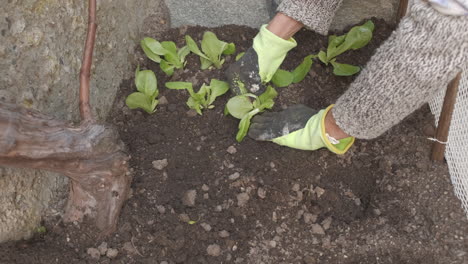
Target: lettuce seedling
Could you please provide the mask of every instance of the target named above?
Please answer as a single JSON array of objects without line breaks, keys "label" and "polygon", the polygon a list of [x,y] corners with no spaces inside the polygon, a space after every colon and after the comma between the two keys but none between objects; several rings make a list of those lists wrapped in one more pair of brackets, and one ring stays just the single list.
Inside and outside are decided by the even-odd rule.
[{"label": "lettuce seedling", "polygon": [[138,67],[135,73],[135,84],[138,91],[131,94],[126,98],[126,105],[131,109],[141,108],[145,111],[150,114],[154,113],[158,102],[155,98],[158,96],[159,92],[157,88],[157,80],[154,72],[150,70],[146,70],[140,71]]},{"label": "lettuce seedling", "polygon": [[265,92],[259,96],[249,93],[242,94],[231,98],[227,103],[224,111],[225,115],[229,114],[236,118],[240,120],[238,128],[238,132],[236,136],[236,141],[241,142],[247,134],[249,129],[252,117],[259,113],[263,112],[267,109],[271,109],[274,105],[274,100],[278,95],[276,91],[272,86],[268,86]]},{"label": "lettuce seedling", "polygon": [[229,86],[227,82],[212,79],[209,85],[203,84],[199,90],[196,94],[193,89],[192,83],[188,82],[167,82],[165,85],[168,89],[185,90],[189,92],[190,96],[186,103],[189,108],[195,110],[200,115],[202,115],[202,109],[210,109],[214,108],[213,102],[214,102],[216,98],[224,94],[229,90]]},{"label": "lettuce seedling", "polygon": [[[173,74],[175,69],[181,69],[185,66],[186,62],[185,58],[190,52],[189,48],[186,45],[178,50],[174,42],[170,41],[166,41],[160,42],[152,38],[146,37],[141,42],[141,46],[143,50],[147,57],[155,62],[160,64],[160,68],[169,76]],[[160,57],[163,56],[163,58]]]},{"label": "lettuce seedling", "polygon": [[302,63],[299,65],[291,72],[285,70],[279,69],[277,71],[274,75],[271,81],[275,86],[280,87],[284,87],[288,86],[293,83],[298,83],[302,81],[310,70],[313,63],[313,59],[317,57],[316,55],[309,55],[304,58]]},{"label": "lettuce seedling", "polygon": [[229,43],[219,40],[216,35],[212,32],[208,31],[204,33],[203,38],[201,42],[201,51],[195,41],[188,35],[185,36],[186,42],[188,47],[190,51],[200,56],[201,66],[201,70],[207,69],[213,65],[217,68],[220,69],[225,60],[221,58],[221,55],[229,55],[235,53],[235,43]]},{"label": "lettuce seedling", "polygon": [[334,74],[340,76],[349,76],[355,74],[360,71],[360,67],[347,64],[343,64],[336,62],[336,57],[341,54],[349,50],[354,50],[359,49],[367,45],[372,38],[372,34],[375,27],[372,21],[368,21],[362,25],[353,27],[348,33],[341,36],[333,35],[329,37],[329,41],[327,51],[320,51],[318,55],[319,60],[328,65],[330,62],[334,68]]}]

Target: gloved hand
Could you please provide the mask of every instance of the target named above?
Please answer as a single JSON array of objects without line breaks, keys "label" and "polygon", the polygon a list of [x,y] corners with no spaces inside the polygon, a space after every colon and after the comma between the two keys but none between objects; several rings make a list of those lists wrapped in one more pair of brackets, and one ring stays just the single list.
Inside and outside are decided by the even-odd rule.
[{"label": "gloved hand", "polygon": [[318,112],[310,108],[303,105],[295,105],[281,112],[268,112],[253,118],[248,135],[255,140],[266,141],[271,141],[277,144],[303,150],[316,150],[325,147],[337,154],[343,154],[351,147],[354,142],[354,137],[350,137],[339,140],[332,138],[326,133],[324,124],[326,115],[334,105],[332,105],[325,109]]},{"label": "gloved hand", "polygon": [[288,51],[297,46],[296,41],[292,38],[288,40],[285,40],[271,32],[265,27],[268,25],[263,25],[253,41],[253,46],[247,50],[243,57],[238,61],[232,64],[227,70],[225,74],[230,84],[231,90],[238,95],[246,92],[253,93],[258,95],[264,92],[266,87],[264,84],[269,82],[285,58]]}]

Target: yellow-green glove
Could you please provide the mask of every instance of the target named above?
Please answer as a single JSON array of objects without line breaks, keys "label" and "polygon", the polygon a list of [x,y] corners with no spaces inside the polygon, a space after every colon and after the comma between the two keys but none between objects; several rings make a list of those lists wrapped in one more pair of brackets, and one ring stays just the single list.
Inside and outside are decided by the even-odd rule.
[{"label": "yellow-green glove", "polygon": [[325,109],[318,112],[310,108],[303,105],[295,105],[281,112],[269,112],[259,116],[254,117],[249,132],[249,136],[257,140],[267,141],[271,141],[277,144],[297,149],[306,150],[316,150],[324,147],[337,154],[343,154],[351,147],[354,142],[354,137],[350,137],[339,140],[329,137],[325,130],[324,120],[326,115],[334,105],[332,105]]},{"label": "yellow-green glove", "polygon": [[230,89],[234,94],[239,95],[245,93],[252,93],[258,95],[262,94],[266,88],[265,82],[269,82],[285,58],[288,51],[295,47],[297,44],[294,39],[284,40],[266,29],[266,25],[263,25],[253,41],[253,47],[249,48],[241,58],[234,63],[230,64],[229,68],[225,71],[225,75],[230,85]]},{"label": "yellow-green glove", "polygon": [[253,41],[253,48],[256,52],[258,57],[259,74],[261,78],[262,82],[269,82],[275,73],[278,69],[285,58],[288,52],[293,48],[297,46],[296,42],[293,38],[286,40],[282,38],[277,36],[266,28],[267,26],[266,24],[261,27],[259,32],[256,36]]}]

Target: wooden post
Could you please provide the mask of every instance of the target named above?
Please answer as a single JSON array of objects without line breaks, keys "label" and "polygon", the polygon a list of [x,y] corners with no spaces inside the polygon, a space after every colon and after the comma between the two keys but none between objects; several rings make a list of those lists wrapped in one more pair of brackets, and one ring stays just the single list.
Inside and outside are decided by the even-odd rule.
[{"label": "wooden post", "polygon": [[408,4],[409,0],[400,0],[399,5],[399,6],[397,14],[397,25],[401,20],[405,15],[406,15],[408,7]]},{"label": "wooden post", "polygon": [[459,85],[461,77],[461,71],[448,85],[443,104],[437,127],[435,138],[437,141],[433,143],[432,154],[432,160],[437,161],[443,161],[444,157],[445,149],[445,143],[448,139],[449,130],[453,112],[456,100]]}]

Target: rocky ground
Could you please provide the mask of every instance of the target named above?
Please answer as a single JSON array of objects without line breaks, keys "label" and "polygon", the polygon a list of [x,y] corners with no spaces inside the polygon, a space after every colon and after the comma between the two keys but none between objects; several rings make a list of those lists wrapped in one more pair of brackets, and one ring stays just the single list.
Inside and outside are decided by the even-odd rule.
[{"label": "rocky ground", "polygon": [[[43,224],[48,230],[29,241],[12,242],[0,245],[0,263],[155,263],[162,264],[185,263],[409,263],[468,263],[468,221],[453,191],[446,164],[435,164],[428,159],[432,142],[426,139],[434,133],[432,117],[426,105],[378,139],[368,141],[359,139],[346,155],[337,156],[325,150],[306,152],[285,148],[269,143],[257,142],[247,138],[241,143],[235,142],[238,120],[223,116],[223,107],[229,96],[224,96],[215,102],[216,107],[200,116],[188,110],[185,104],[188,93],[164,89],[164,81],[190,81],[197,87],[213,78],[223,79],[222,70],[200,71],[198,58],[191,54],[186,69],[169,78],[152,62],[142,58],[140,66],[156,71],[162,101],[155,115],[129,110],[124,104],[124,98],[135,89],[132,80],[124,81],[109,121],[117,126],[131,153],[131,166],[135,176],[132,186],[132,195],[122,212],[117,233],[100,241],[88,224],[63,225],[59,217],[46,219]],[[299,102],[320,110],[335,101],[352,81],[354,77],[336,77],[323,64],[315,63],[305,81],[280,89],[274,112]],[[290,70],[304,57],[326,46],[327,38],[302,30],[297,36],[300,46],[290,53],[283,67]],[[376,34],[371,43],[361,50],[350,52],[340,57],[340,61],[363,66],[392,29],[381,21],[376,21]],[[256,30],[236,25],[211,29],[223,40],[235,42],[239,51],[246,51]],[[155,37],[161,40],[174,40],[181,46],[185,33],[199,40],[206,28],[192,27],[171,30]],[[234,58],[227,58],[225,68]]]}]

